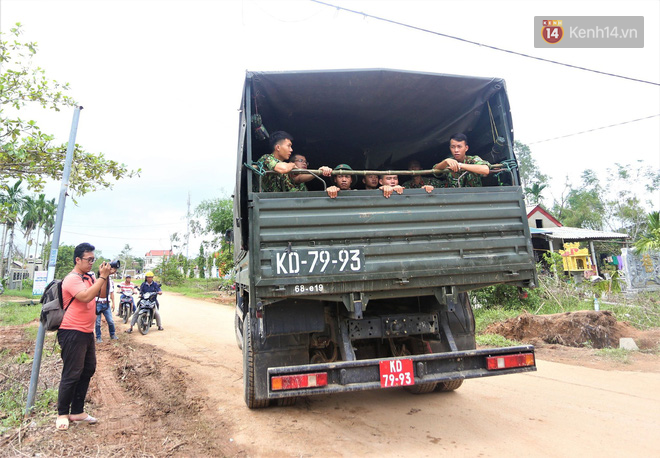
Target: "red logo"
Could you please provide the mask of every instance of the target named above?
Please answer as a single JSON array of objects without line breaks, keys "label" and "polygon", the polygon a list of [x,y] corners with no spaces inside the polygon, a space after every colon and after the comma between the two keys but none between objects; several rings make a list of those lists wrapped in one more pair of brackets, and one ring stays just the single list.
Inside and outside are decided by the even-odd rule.
[{"label": "red logo", "polygon": [[542,34],[543,40],[550,44],[555,44],[561,41],[564,33],[562,25],[563,20],[543,20]]}]

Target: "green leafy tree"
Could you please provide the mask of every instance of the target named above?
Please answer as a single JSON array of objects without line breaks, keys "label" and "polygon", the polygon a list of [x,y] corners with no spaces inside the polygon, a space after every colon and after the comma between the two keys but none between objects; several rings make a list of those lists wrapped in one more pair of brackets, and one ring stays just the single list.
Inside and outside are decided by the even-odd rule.
[{"label": "green leafy tree", "polygon": [[518,162],[519,172],[523,189],[525,193],[526,200],[530,203],[540,204],[543,198],[541,194],[543,190],[547,187],[549,180],[548,176],[540,172],[538,165],[532,155],[531,149],[526,145],[518,141],[514,141],[514,149]]},{"label": "green leafy tree", "polygon": [[645,230],[634,244],[635,252],[640,253],[653,250],[656,251],[660,251],[660,212],[653,212],[648,215],[648,222]]},{"label": "green leafy tree", "polygon": [[605,204],[603,200],[603,190],[595,173],[593,170],[587,169],[582,174],[582,184],[578,187],[574,187],[568,183],[568,178],[566,184],[565,191],[560,202],[556,202],[552,212],[565,226],[599,230],[603,229],[605,209]]},{"label": "green leafy tree", "polygon": [[[59,111],[63,108],[77,106],[76,101],[67,94],[70,86],[47,78],[43,69],[35,66],[31,58],[38,52],[36,43],[19,41],[22,32],[20,22],[8,34],[0,32],[0,184],[6,183],[10,180],[24,180],[29,190],[41,190],[47,179],[61,180],[67,148],[66,144],[53,144],[54,136],[44,133],[33,120],[27,121],[18,117],[17,112],[28,105]],[[124,165],[104,157],[102,153],[96,154],[89,153],[76,144],[70,178],[69,193],[81,195],[91,191],[112,186],[112,180],[138,175],[141,170],[131,171]]]},{"label": "green leafy tree", "polygon": [[200,247],[199,254],[197,258],[197,265],[199,273],[199,278],[205,278],[205,263],[204,248],[203,244],[200,244]]},{"label": "green leafy tree", "polygon": [[[58,250],[54,278],[58,279],[62,279],[73,269],[74,265],[74,257],[75,246],[71,245],[60,245]],[[50,243],[48,243],[48,251],[50,251]]]},{"label": "green leafy tree", "polygon": [[181,267],[181,257],[177,256],[172,256],[170,257],[165,257],[162,262],[160,266],[161,274],[161,280],[165,285],[172,286],[178,286],[184,283],[184,276],[181,272],[180,265]]},{"label": "green leafy tree", "polygon": [[613,168],[607,169],[607,195],[605,202],[606,216],[605,220],[608,227],[614,231],[628,233],[632,240],[637,240],[649,221],[647,217],[648,210],[657,205],[657,192],[660,186],[660,171],[647,164],[642,160],[637,160],[630,164],[623,164],[615,163]]},{"label": "green leafy tree", "polygon": [[233,266],[233,245],[224,241],[224,236],[228,229],[233,229],[233,201],[228,198],[219,198],[204,201],[196,208],[194,214],[201,221],[195,221],[192,225],[193,233],[203,235],[211,235],[214,239],[209,243],[213,249],[220,247],[220,258],[216,263],[222,275],[230,271]]}]

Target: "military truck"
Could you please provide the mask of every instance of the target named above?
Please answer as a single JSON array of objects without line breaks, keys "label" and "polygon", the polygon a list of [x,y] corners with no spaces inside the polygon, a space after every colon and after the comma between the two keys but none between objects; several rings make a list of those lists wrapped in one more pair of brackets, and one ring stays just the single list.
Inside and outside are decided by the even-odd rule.
[{"label": "military truck", "polygon": [[[466,379],[536,370],[533,345],[476,350],[474,316],[467,291],[501,283],[533,288],[537,282],[531,240],[513,147],[513,128],[505,84],[502,79],[424,73],[381,69],[357,70],[272,72],[247,72],[240,109],[233,233],[236,287],[236,339],[243,352],[244,395],[248,408],[293,404],[296,397],[349,391],[402,387],[416,394],[456,390]],[[330,183],[320,176],[318,167],[350,164],[356,179],[367,172],[395,173],[406,179],[408,161],[415,158],[423,165],[421,173],[431,173],[433,165],[450,156],[449,139],[457,131],[469,136],[469,155],[477,155],[493,164],[491,173],[482,180],[483,187],[409,189],[385,199],[381,190],[347,190],[331,200],[324,190]],[[261,181],[268,172],[257,166],[256,161],[270,151],[268,134],[281,129],[293,135],[293,151],[304,153],[315,176],[305,192],[262,192]]]}]

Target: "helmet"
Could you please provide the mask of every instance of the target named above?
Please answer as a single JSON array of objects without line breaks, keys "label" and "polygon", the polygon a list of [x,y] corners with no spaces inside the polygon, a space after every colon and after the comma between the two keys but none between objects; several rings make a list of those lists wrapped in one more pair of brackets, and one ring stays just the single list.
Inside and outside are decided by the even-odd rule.
[{"label": "helmet", "polygon": [[154,273],[151,271],[149,271],[145,273],[145,278],[148,277],[154,277]]}]

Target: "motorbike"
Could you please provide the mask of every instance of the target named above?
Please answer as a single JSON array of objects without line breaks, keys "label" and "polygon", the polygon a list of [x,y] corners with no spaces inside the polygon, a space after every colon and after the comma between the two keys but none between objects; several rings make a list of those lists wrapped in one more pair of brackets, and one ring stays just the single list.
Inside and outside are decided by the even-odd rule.
[{"label": "motorbike", "polygon": [[130,294],[123,291],[121,293],[119,307],[120,316],[124,322],[122,323],[127,323],[129,317],[132,313],[132,309],[134,305],[132,295],[133,297],[133,291],[130,291]]},{"label": "motorbike", "polygon": [[138,304],[138,311],[137,309],[138,316],[136,324],[142,335],[146,335],[153,324],[154,318],[154,310],[157,305],[156,301],[158,292],[148,292],[141,294]]}]

